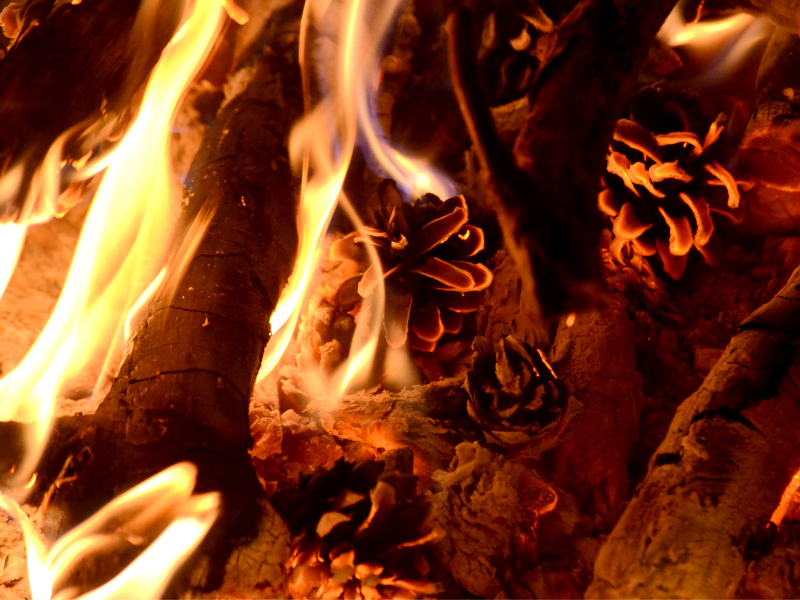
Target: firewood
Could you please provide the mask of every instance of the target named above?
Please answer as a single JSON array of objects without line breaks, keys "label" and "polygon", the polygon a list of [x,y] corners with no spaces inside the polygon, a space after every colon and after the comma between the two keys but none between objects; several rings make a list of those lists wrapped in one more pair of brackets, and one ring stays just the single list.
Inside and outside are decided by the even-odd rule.
[{"label": "firewood", "polygon": [[791,32],[779,29],[773,35],[763,57],[758,76],[758,96],[755,108],[751,114],[738,156],[738,165],[744,175],[781,190],[800,191],[800,156],[796,139],[800,126],[800,121],[797,116],[797,108],[800,103],[800,78],[797,73],[800,62],[800,38]]},{"label": "firewood", "polygon": [[223,515],[207,541],[219,549],[215,569],[222,567],[233,540],[263,512],[256,501],[263,495],[247,451],[253,442],[249,432],[248,405],[264,348],[270,336],[269,319],[293,266],[297,238],[295,202],[298,187],[290,169],[286,146],[289,130],[302,107],[297,57],[290,44],[297,41],[278,28],[298,17],[300,3],[294,3],[269,23],[248,68],[250,82],[224,105],[192,167],[187,190],[188,204],[210,202],[217,207],[206,233],[173,294],[163,289],[150,306],[148,315],[135,337],[111,390],[95,414],[58,419],[40,470],[32,501],[41,498],[69,458],[73,460],[75,479],[54,491],[52,506],[64,513],[64,529],[89,515],[117,494],[176,461],[190,460],[199,467],[197,491],[220,490],[223,495]]},{"label": "firewood", "polygon": [[582,406],[565,433],[565,438],[547,459],[551,466],[551,477],[556,485],[572,493],[580,505],[588,507],[591,513],[602,516],[608,527],[615,523],[629,497],[630,487],[628,468],[638,430],[638,406],[642,399],[641,385],[635,366],[635,337],[633,328],[624,307],[614,302],[602,310],[579,315],[569,328],[564,321],[559,326],[551,355],[554,369],[569,386]]},{"label": "firewood", "polygon": [[595,579],[586,597],[626,598],[659,597],[686,598],[711,597],[732,597],[745,570],[745,548],[753,533],[764,527],[800,462],[795,433],[800,426],[800,396],[797,385],[800,363],[796,357],[800,320],[800,268],[775,298],[747,318],[698,391],[684,401],[671,424],[668,434],[651,459],[647,475],[600,552],[595,567]]},{"label": "firewood", "polygon": [[573,31],[564,31],[564,50],[542,68],[530,89],[531,111],[515,142],[513,156],[499,138],[475,76],[471,15],[465,7],[452,14],[448,21],[451,69],[457,98],[469,132],[483,167],[492,174],[493,202],[507,247],[520,269],[527,294],[538,299],[540,312],[547,316],[564,313],[595,304],[604,287],[599,251],[601,224],[595,205],[607,146],[611,140],[614,124],[633,89],[634,81],[657,32],[675,3],[671,0],[644,3],[628,0],[580,3],[584,11]]},{"label": "firewood", "polygon": [[453,457],[454,435],[431,416],[451,415],[459,410],[465,412],[467,392],[463,388],[463,378],[448,378],[423,386],[415,386],[395,393],[386,391],[376,394],[364,392],[346,396],[334,407],[326,406],[325,401],[310,402],[307,413],[318,414],[323,430],[340,439],[356,441],[381,449],[411,448],[415,457],[415,473],[424,478],[436,469],[445,467]]}]

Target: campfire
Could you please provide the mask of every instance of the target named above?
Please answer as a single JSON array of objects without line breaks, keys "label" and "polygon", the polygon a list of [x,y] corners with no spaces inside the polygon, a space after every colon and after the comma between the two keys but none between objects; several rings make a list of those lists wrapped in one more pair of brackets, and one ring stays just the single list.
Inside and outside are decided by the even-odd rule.
[{"label": "campfire", "polygon": [[743,0],[477,0],[443,3],[359,0],[58,0],[22,0],[3,4],[0,76],[0,598],[362,598],[797,597],[800,593],[800,451],[800,394],[796,334],[800,327],[800,75],[800,19],[792,2]]}]

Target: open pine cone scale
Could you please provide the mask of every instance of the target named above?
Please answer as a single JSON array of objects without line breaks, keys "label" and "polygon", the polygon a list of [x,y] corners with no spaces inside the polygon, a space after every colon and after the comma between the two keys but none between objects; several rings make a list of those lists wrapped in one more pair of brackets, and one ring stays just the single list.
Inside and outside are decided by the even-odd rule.
[{"label": "open pine cone scale", "polygon": [[429,578],[431,570],[425,547],[437,542],[443,534],[436,524],[431,493],[417,495],[416,477],[409,473],[389,469],[380,461],[367,461],[355,464],[339,461],[331,471],[320,469],[301,483],[298,489],[280,492],[273,497],[274,505],[293,533],[292,554],[287,566],[289,571],[288,590],[292,598],[410,598],[435,595],[441,591],[441,585]]},{"label": "open pine cone scale", "polygon": [[621,119],[617,122],[613,136],[615,146],[610,149],[607,162],[608,174],[617,177],[605,178],[606,186],[598,196],[598,208],[612,220],[614,238],[608,249],[621,265],[631,249],[645,258],[658,254],[668,275],[677,280],[685,271],[687,255],[695,247],[708,264],[715,265],[718,260],[720,242],[715,234],[711,208],[701,194],[705,185],[725,186],[728,196],[727,207],[733,209],[738,207],[740,199],[739,185],[727,169],[713,159],[711,150],[723,131],[724,114],[720,114],[709,127],[703,139],[691,131],[676,131],[654,134],[631,119]]},{"label": "open pine cone scale", "polygon": [[[478,226],[468,224],[468,207],[463,195],[443,200],[429,194],[410,204],[402,201],[393,181],[388,180],[381,185],[372,218],[374,226],[363,228],[335,242],[331,248],[331,257],[342,260],[356,260],[365,265],[357,285],[357,292],[363,299],[371,295],[382,278],[386,287],[386,304],[383,327],[389,347],[399,348],[407,342],[417,350],[432,351],[445,333],[459,333],[463,322],[463,314],[476,311],[480,304],[480,293],[492,283],[492,272],[484,265],[471,261],[484,247],[485,240],[483,232]],[[381,260],[380,269],[367,261],[364,244],[373,244]]]}]

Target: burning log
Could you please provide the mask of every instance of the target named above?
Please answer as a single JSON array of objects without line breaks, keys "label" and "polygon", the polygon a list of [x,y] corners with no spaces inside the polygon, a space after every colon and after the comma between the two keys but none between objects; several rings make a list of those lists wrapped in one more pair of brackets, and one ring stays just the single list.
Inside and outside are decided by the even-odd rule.
[{"label": "burning log", "polygon": [[[48,452],[40,466],[34,500],[53,486],[52,506],[63,511],[63,528],[86,517],[123,490],[179,460],[190,460],[199,467],[198,490],[222,490],[224,506],[222,530],[209,538],[220,547],[220,535],[225,534],[224,549],[231,539],[230,525],[236,520],[239,533],[253,522],[245,517],[258,511],[257,499],[262,493],[248,453],[251,442],[247,407],[269,333],[269,319],[292,268],[296,243],[295,206],[296,187],[287,156],[285,138],[301,104],[298,63],[287,45],[297,38],[276,37],[284,21],[296,17],[296,4],[277,16],[264,31],[264,49],[255,53],[245,71],[247,84],[239,94],[228,98],[190,171],[186,201],[214,207],[208,228],[184,274],[171,291],[168,284],[160,291],[132,343],[109,394],[94,415],[63,418],[56,423]],[[71,461],[72,468],[63,473],[64,465]]]},{"label": "burning log", "polygon": [[800,101],[800,79],[796,76],[800,62],[800,38],[789,30],[777,29],[773,35],[763,57],[759,70],[757,102],[749,121],[738,155],[738,165],[744,174],[759,183],[749,195],[745,204],[750,229],[781,235],[795,235],[800,227],[797,196],[800,189],[800,157],[796,138],[800,122],[797,118],[797,108]]},{"label": "burning log", "polygon": [[800,325],[800,268],[785,287],[768,303],[747,318],[698,391],[682,403],[667,435],[651,459],[648,473],[597,558],[594,581],[586,595],[593,597],[732,597],[745,570],[745,547],[750,537],[766,524],[800,462],[794,432],[800,425],[800,410],[796,380],[800,364],[794,357]]},{"label": "burning log", "polygon": [[610,142],[616,120],[633,89],[633,83],[656,34],[675,3],[671,0],[645,3],[626,1],[579,4],[576,10],[585,12],[562,29],[555,28],[549,41],[555,49],[546,59],[528,92],[532,109],[515,142],[513,155],[506,149],[497,133],[489,110],[483,101],[479,82],[467,74],[476,72],[470,38],[472,34],[471,14],[464,7],[449,18],[451,72],[460,107],[483,168],[492,174],[493,202],[509,252],[517,262],[529,295],[536,291],[540,311],[547,316],[594,305],[604,286],[599,252],[601,224],[595,206],[606,148]]}]

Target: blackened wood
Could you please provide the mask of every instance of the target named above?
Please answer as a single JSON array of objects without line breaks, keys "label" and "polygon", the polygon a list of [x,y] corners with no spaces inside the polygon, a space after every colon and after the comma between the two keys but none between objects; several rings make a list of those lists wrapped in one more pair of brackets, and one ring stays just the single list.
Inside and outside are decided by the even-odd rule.
[{"label": "blackened wood", "polygon": [[585,513],[602,516],[608,531],[617,520],[630,496],[628,468],[639,426],[639,407],[642,397],[640,377],[636,371],[635,333],[624,307],[614,301],[601,310],[579,314],[570,328],[563,321],[559,326],[551,354],[553,367],[582,405],[576,416],[570,421],[562,442],[553,450],[545,454],[545,460],[551,470],[549,474],[556,485],[572,493]]},{"label": "blackened wood", "polygon": [[596,209],[596,198],[614,125],[633,89],[634,80],[661,25],[674,5],[676,0],[641,2],[634,0],[588,0],[579,24],[571,30],[563,51],[541,69],[530,92],[531,112],[515,142],[513,156],[504,149],[475,79],[474,53],[470,48],[471,26],[469,10],[462,8],[449,18],[451,68],[459,103],[480,159],[492,175],[494,206],[510,253],[518,264],[527,291],[535,294],[544,315],[560,314],[593,305],[604,288],[599,251],[600,217]]},{"label": "blackened wood", "polygon": [[[297,187],[287,157],[287,135],[302,106],[296,50],[267,47],[256,63],[248,87],[223,108],[192,167],[187,191],[189,203],[214,202],[218,207],[207,232],[172,298],[161,294],[150,307],[147,318],[135,338],[109,394],[94,416],[60,419],[40,474],[45,490],[68,456],[82,456],[75,481],[60,488],[53,501],[67,509],[69,525],[93,512],[114,495],[180,459],[193,461],[199,468],[198,490],[222,490],[229,502],[251,503],[260,489],[247,452],[251,443],[247,405],[270,331],[269,319],[293,266],[298,235],[295,220]],[[285,14],[274,22],[286,23]],[[297,4],[284,12],[297,11]]]},{"label": "blackened wood", "polygon": [[738,166],[743,175],[783,190],[800,191],[800,98],[800,37],[786,30],[778,29],[773,35],[763,57],[758,76],[758,97],[738,153]]},{"label": "blackened wood", "polygon": [[663,442],[652,457],[646,477],[602,549],[595,564],[595,579],[586,597],[623,598],[667,597],[674,598],[731,598],[745,570],[745,551],[752,536],[763,529],[800,462],[796,433],[800,427],[800,361],[797,354],[800,331],[800,268],[774,299],[751,315],[743,324],[741,333],[735,336],[698,391],[682,403]]},{"label": "blackened wood", "polygon": [[[28,27],[0,61],[0,174],[22,159],[27,165],[25,185],[55,139],[72,126],[83,123],[87,126],[102,116],[110,122],[127,107],[136,91],[146,79],[175,30],[180,16],[175,9],[181,5],[177,2],[159,3],[154,25],[132,49],[129,43],[140,0],[84,0],[78,3],[39,0],[28,2],[27,14],[36,14],[36,19],[25,23]],[[0,222],[17,217],[26,190],[24,186],[16,201],[0,206]],[[91,147],[73,149],[84,153]]]}]

